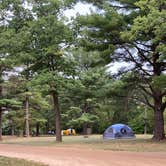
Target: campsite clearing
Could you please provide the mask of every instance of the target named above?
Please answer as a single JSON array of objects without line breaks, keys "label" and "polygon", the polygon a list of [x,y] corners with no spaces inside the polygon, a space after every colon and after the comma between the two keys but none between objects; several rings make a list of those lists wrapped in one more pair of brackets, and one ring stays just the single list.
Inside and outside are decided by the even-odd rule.
[{"label": "campsite clearing", "polygon": [[87,137],[85,137],[81,135],[82,136],[63,136],[63,142],[61,143],[56,143],[56,138],[53,136],[49,137],[43,136],[45,137],[32,137],[28,138],[20,137],[4,137],[4,140],[0,143],[3,144],[14,144],[18,145],[35,146],[41,146],[54,147],[52,146],[59,147],[77,147],[83,149],[94,149],[103,150],[122,151],[126,151],[147,152],[166,152],[166,140],[158,142],[155,142],[151,140],[152,135],[136,135],[136,138],[132,139],[123,139],[107,140],[103,140],[102,135],[91,135]]},{"label": "campsite clearing", "polygon": [[55,143],[55,137],[41,137],[23,138],[7,139],[3,141],[0,145],[0,156],[4,156],[13,157],[42,162],[51,166],[70,166],[68,165],[77,166],[82,166],[80,165],[89,166],[108,166],[112,165],[117,166],[133,166],[133,164],[136,166],[153,166],[151,165],[160,166],[165,166],[166,160],[166,143],[165,141],[158,143],[153,142],[149,139],[150,135],[145,137],[141,136],[137,137],[137,139],[125,140],[114,140],[104,141],[101,139],[101,135],[93,135],[86,138],[82,136],[67,136],[63,137],[64,142],[59,144]]}]

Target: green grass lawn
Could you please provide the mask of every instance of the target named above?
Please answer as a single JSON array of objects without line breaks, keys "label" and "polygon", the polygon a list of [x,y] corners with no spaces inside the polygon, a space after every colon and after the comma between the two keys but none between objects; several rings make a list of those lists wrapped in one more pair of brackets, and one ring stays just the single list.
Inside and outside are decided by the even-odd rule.
[{"label": "green grass lawn", "polygon": [[80,148],[97,149],[108,150],[121,151],[125,151],[152,152],[166,152],[166,141],[164,140],[165,141],[156,142],[152,141],[152,135],[136,135],[136,138],[132,139],[125,139],[107,140],[103,140],[101,135],[91,135],[87,137],[89,138],[84,138],[84,136],[63,136],[63,142],[61,143],[56,143],[56,138],[54,137],[36,137],[26,138],[22,138],[16,137],[18,138],[13,138],[7,139],[9,138],[4,138],[4,140],[0,143],[7,144],[15,144],[31,146],[52,146],[75,147]]},{"label": "green grass lawn", "polygon": [[12,158],[4,157],[0,156],[0,166],[46,166],[46,165],[39,163],[32,162],[21,159]]}]

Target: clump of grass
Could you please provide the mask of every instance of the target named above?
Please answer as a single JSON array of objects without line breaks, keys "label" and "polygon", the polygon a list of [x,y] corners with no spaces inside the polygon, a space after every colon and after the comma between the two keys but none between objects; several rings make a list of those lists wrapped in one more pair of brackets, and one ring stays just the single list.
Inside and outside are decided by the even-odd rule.
[{"label": "clump of grass", "polygon": [[39,163],[28,161],[21,159],[12,158],[4,157],[0,156],[0,166],[49,166],[41,163]]}]

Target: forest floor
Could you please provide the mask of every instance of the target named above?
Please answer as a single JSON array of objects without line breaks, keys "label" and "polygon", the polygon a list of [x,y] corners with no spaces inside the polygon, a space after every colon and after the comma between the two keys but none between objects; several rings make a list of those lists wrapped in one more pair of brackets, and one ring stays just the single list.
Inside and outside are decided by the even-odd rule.
[{"label": "forest floor", "polygon": [[[139,139],[131,140],[127,140],[109,141],[103,142],[96,139],[96,137],[87,138],[77,137],[65,137],[64,143],[58,144],[55,143],[55,137],[30,138],[26,139],[21,138],[9,139],[4,140],[0,145],[0,156],[14,157],[19,158],[40,162],[42,162],[51,166],[83,166],[81,165],[88,166],[148,166],[165,166],[166,158],[165,141],[162,143],[155,143],[150,141]],[[164,149],[155,149],[160,146]],[[74,142],[71,142],[72,138],[75,139]],[[81,139],[85,141],[83,143],[81,140]],[[129,148],[127,152],[126,145],[128,149]],[[77,143],[76,140],[79,140]],[[108,148],[110,145],[110,149]]]}]

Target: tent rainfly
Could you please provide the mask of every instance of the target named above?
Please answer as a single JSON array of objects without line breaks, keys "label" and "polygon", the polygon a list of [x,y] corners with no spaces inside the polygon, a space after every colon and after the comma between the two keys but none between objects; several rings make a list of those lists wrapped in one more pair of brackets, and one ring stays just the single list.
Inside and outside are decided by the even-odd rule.
[{"label": "tent rainfly", "polygon": [[134,138],[135,136],[131,128],[128,126],[124,124],[115,124],[113,125],[108,127],[105,131],[103,135],[103,139],[117,139],[121,138],[119,139],[123,138],[121,139],[126,138]]}]

